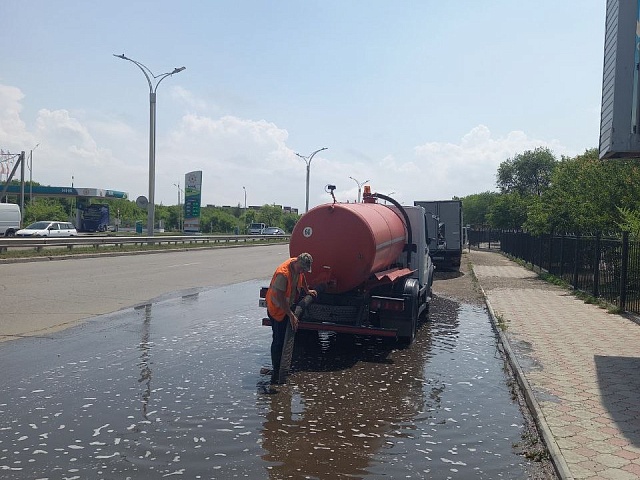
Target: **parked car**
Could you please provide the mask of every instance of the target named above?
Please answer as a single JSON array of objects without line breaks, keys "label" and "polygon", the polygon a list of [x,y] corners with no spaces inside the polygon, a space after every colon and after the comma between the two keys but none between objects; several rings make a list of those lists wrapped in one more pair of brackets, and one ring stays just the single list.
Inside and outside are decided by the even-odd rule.
[{"label": "parked car", "polygon": [[263,234],[266,235],[286,235],[285,231],[277,227],[268,227],[264,229]]},{"label": "parked car", "polygon": [[16,236],[27,237],[64,237],[75,236],[77,235],[77,231],[73,224],[68,222],[52,221],[38,221],[16,232]]}]

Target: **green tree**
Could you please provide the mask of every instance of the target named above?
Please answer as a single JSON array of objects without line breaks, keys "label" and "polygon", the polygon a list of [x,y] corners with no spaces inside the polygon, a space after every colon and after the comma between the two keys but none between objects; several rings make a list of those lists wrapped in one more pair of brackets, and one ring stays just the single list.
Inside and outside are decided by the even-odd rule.
[{"label": "green tree", "polygon": [[221,233],[226,234],[233,233],[239,225],[239,219],[234,216],[231,212],[219,207],[206,207],[201,209],[201,231],[208,233]]},{"label": "green tree", "polygon": [[491,207],[495,204],[499,196],[498,192],[490,192],[486,192],[477,194],[473,194],[462,198],[463,214],[464,223],[475,226],[487,225],[488,221],[487,217]]},{"label": "green tree", "polygon": [[24,214],[23,225],[28,225],[36,221],[47,220],[54,220],[67,221],[69,217],[69,210],[59,199],[49,198],[41,198],[36,202],[25,205]]},{"label": "green tree", "polygon": [[282,223],[283,212],[282,207],[274,205],[270,205],[264,204],[260,209],[257,218],[257,222],[264,223],[268,226],[275,226],[280,227]]},{"label": "green tree", "polygon": [[542,225],[547,225],[546,231],[560,231],[590,233],[598,231],[603,232],[617,230],[630,219],[622,213],[640,210],[640,167],[637,159],[621,159],[602,162],[598,158],[598,150],[594,148],[574,158],[563,158],[554,172],[550,188],[543,194],[539,208],[531,212],[532,216],[527,223],[539,231]]},{"label": "green tree", "polygon": [[168,207],[163,205],[155,205],[155,218],[156,226],[159,226],[161,221],[164,226],[165,231],[169,231],[176,228],[176,218],[175,214],[172,218],[171,211],[172,207]]},{"label": "green tree", "polygon": [[109,206],[110,210],[111,223],[114,224],[116,218],[120,218],[120,223],[122,227],[131,227],[135,226],[136,221],[141,221],[146,225],[147,214],[146,210],[138,207],[135,202],[125,199],[110,199],[105,201]]},{"label": "green tree", "polygon": [[530,201],[529,198],[517,193],[506,193],[498,196],[495,201],[490,207],[486,217],[490,226],[497,229],[502,229],[517,230],[521,229],[527,218],[527,212]]},{"label": "green tree", "polygon": [[256,210],[252,209],[246,209],[244,213],[244,228],[245,232],[243,233],[246,233],[246,228],[249,224],[257,221],[258,212]]},{"label": "green tree", "polygon": [[290,233],[292,232],[300,217],[300,215],[292,213],[287,213],[283,215],[283,227],[282,227],[286,232]]},{"label": "green tree", "polygon": [[501,163],[498,169],[497,176],[497,185],[500,189],[502,193],[518,193],[523,196],[532,195],[540,196],[549,185],[551,180],[551,175],[557,163],[557,161],[551,150],[545,147],[537,147],[534,151],[528,150],[509,159]]}]

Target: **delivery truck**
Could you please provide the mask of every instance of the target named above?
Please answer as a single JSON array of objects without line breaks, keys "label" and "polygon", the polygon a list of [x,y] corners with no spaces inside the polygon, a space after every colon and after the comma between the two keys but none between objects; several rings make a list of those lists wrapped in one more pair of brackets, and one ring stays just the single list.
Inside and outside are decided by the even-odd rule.
[{"label": "delivery truck", "polygon": [[415,201],[414,205],[424,207],[430,226],[429,250],[434,264],[437,268],[458,270],[460,266],[462,253],[464,246],[464,235],[462,209],[462,202],[458,200],[440,200],[436,201]]},{"label": "delivery truck", "polygon": [[81,231],[88,232],[104,232],[108,230],[110,219],[110,210],[108,204],[91,204],[86,206],[82,213]]},{"label": "delivery truck", "polygon": [[14,236],[17,231],[21,229],[21,212],[19,207],[17,204],[7,203],[0,203],[0,235],[7,237]]},{"label": "delivery truck", "polygon": [[[312,272],[305,274],[309,285],[319,291],[317,298],[308,299],[301,314],[298,330],[331,331],[341,333],[394,338],[406,345],[413,343],[421,319],[427,315],[432,295],[433,265],[429,252],[427,215],[424,208],[416,205],[402,206],[390,197],[372,192],[366,184],[362,203],[337,203],[330,187],[333,202],[317,206],[301,216],[291,235],[289,251],[291,258],[308,251],[313,257]],[[266,287],[262,287],[260,305],[265,306]],[[263,318],[262,325],[271,325],[270,318]]]}]

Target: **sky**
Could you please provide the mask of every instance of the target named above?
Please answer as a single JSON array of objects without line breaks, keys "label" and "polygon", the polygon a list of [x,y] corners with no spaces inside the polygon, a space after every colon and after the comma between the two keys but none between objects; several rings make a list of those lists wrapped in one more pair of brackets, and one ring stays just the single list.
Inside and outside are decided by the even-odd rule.
[{"label": "sky", "polygon": [[[415,200],[439,200],[496,190],[496,171],[501,162],[537,147],[549,147],[557,157],[577,155],[598,145],[606,0],[537,0],[533,3],[508,0],[184,0],[113,0],[97,2],[82,0],[0,0],[0,43],[0,150],[30,156],[33,180],[45,185],[125,191],[132,200],[149,192],[150,87],[138,66],[113,55],[123,54],[147,66],[155,76],[183,66],[187,68],[157,84],[155,179],[155,203],[177,205],[187,171],[203,171],[202,205],[281,205],[305,209],[307,164],[309,168],[309,207],[332,201],[325,185],[334,184],[337,201],[356,201],[359,184],[368,183],[372,189],[410,205]],[[323,147],[309,162],[303,158]]]}]

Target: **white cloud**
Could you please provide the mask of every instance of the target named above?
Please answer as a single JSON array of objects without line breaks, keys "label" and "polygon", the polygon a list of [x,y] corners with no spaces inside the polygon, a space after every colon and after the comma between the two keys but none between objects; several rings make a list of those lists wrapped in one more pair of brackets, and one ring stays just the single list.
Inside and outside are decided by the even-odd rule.
[{"label": "white cloud", "polygon": [[0,138],[2,148],[18,153],[28,147],[24,147],[25,143],[29,144],[31,140],[26,130],[25,124],[20,117],[22,106],[21,102],[25,96],[19,88],[0,84]]},{"label": "white cloud", "polygon": [[207,104],[207,102],[202,99],[196,97],[193,93],[186,89],[182,87],[178,86],[173,86],[170,91],[170,94],[173,100],[178,101],[192,110],[199,111],[206,111],[211,109],[212,107]]},{"label": "white cloud", "polygon": [[[289,134],[286,129],[265,120],[245,119],[229,115],[217,118],[191,113],[182,116],[178,123],[157,138],[155,203],[176,204],[177,198],[176,183],[184,184],[184,174],[193,170],[203,170],[203,204],[243,205],[246,187],[248,205],[278,204],[305,209],[306,165],[288,145]],[[414,147],[409,159],[389,154],[376,161],[350,156],[346,159],[339,156],[349,148],[333,147],[316,155],[312,161],[309,190],[311,206],[332,201],[325,189],[326,184],[335,184],[337,201],[355,201],[359,187],[349,176],[363,182],[368,179],[373,191],[389,194],[405,204],[417,200],[444,199],[495,189],[495,172],[501,162],[518,153],[541,146],[548,146],[556,155],[569,154],[557,141],[546,141],[532,138],[522,131],[514,131],[496,138],[486,125],[478,125],[454,143],[428,142]],[[94,118],[86,112],[41,109],[31,130],[20,117],[24,95],[19,89],[0,85],[0,111],[4,113],[0,121],[0,147],[17,151],[26,150],[40,144],[34,155],[34,180],[45,185],[69,186],[73,175],[75,186],[113,189],[128,192],[131,199],[148,194],[148,132],[135,130],[120,119]]]},{"label": "white cloud", "polygon": [[428,195],[429,199],[444,198],[467,195],[495,189],[497,169],[500,163],[517,154],[543,146],[549,147],[557,155],[566,154],[566,150],[556,141],[547,141],[531,138],[521,131],[511,131],[505,137],[494,138],[486,125],[479,125],[461,138],[458,144],[431,142],[414,147],[416,161],[434,194]]}]

